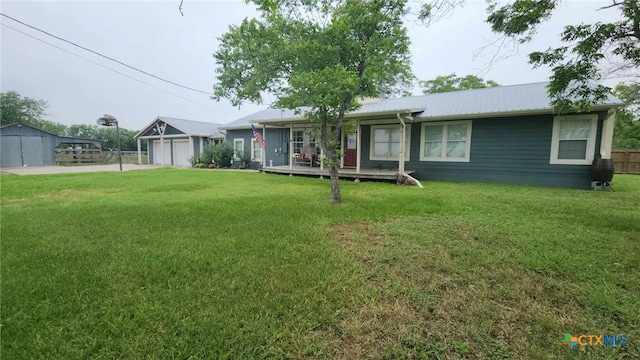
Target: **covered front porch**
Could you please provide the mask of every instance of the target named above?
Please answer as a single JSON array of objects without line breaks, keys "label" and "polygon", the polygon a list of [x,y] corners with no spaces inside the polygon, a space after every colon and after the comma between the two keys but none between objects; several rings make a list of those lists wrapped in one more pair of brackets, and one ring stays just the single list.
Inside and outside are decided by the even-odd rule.
[{"label": "covered front porch", "polygon": [[[384,169],[366,169],[346,168],[339,168],[338,173],[339,177],[345,179],[360,179],[383,180],[397,180],[398,170]],[[323,176],[329,177],[329,173],[328,169],[321,167],[293,166],[269,166],[261,168],[264,173],[273,173],[293,175],[318,176],[318,177]],[[406,174],[411,175],[415,172],[413,171],[405,171]]]}]

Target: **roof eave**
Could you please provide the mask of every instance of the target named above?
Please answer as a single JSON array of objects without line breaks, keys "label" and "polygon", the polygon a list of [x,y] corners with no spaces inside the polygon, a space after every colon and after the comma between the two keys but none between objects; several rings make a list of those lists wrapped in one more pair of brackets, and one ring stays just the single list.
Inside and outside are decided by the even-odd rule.
[{"label": "roof eave", "polygon": [[[511,111],[486,113],[459,114],[439,116],[421,116],[419,115],[415,117],[415,121],[427,121],[448,120],[467,119],[490,118],[499,117],[516,116],[533,115],[554,114],[554,108],[545,108],[543,109],[534,109]],[[604,104],[592,106],[590,108],[591,112],[596,111],[607,110],[624,105],[623,103],[614,103],[612,104]]]},{"label": "roof eave", "polygon": [[[417,112],[421,112],[425,109],[396,109],[390,110],[356,113],[350,113],[343,115],[347,119],[352,119],[366,117],[377,117],[394,115],[399,114],[409,114]],[[293,123],[308,122],[307,118],[301,117],[292,117],[288,118],[278,118],[274,119],[254,120],[249,123],[256,124],[262,124],[285,123]],[[225,129],[224,127],[219,129]]]}]

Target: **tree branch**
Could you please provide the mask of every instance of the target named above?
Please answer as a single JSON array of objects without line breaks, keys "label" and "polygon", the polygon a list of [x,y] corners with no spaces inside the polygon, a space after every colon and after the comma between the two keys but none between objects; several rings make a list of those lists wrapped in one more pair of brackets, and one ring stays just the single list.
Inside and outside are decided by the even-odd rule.
[{"label": "tree branch", "polygon": [[182,16],[184,16],[183,11],[182,13],[182,9],[183,1],[185,0],[181,0],[180,3],[179,8],[178,8]]},{"label": "tree branch", "polygon": [[613,4],[607,6],[601,7],[602,8],[595,10],[598,11],[611,8],[613,7],[622,5],[622,3],[618,3],[614,0],[613,0]]}]

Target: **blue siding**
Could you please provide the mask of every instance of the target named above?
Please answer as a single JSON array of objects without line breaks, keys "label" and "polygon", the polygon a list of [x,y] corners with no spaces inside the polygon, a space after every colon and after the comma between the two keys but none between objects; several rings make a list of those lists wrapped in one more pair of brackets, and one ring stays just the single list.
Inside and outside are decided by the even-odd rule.
[{"label": "blue siding", "polygon": [[[266,130],[266,136],[263,135],[266,141],[266,161],[268,167],[271,160],[274,166],[288,165],[289,129],[275,129],[271,128]],[[235,138],[243,138],[246,152],[251,150],[251,141],[253,138],[253,134],[251,129],[242,129],[240,130],[227,130],[226,140],[232,144]],[[260,162],[252,162],[251,167],[253,169],[259,169],[261,165]],[[262,135],[262,129],[258,127],[258,132]],[[240,165],[236,162],[234,162],[234,167]]]},{"label": "blue siding", "polygon": [[[549,165],[553,123],[553,115],[528,116],[484,119],[473,119],[472,124],[470,162],[446,162],[420,161],[420,151],[421,123],[411,124],[411,141],[410,160],[406,162],[405,169],[416,171],[416,178],[423,180],[466,181],[519,184],[577,188],[590,189],[590,165]],[[369,161],[370,135],[370,126],[362,126],[361,167],[365,169],[380,166],[389,170],[396,165],[398,161]],[[602,123],[606,113],[599,113],[595,152],[596,158],[599,152]]]},{"label": "blue siding", "polygon": [[178,135],[183,134],[185,133],[175,128],[168,124],[167,123],[166,128],[164,134],[165,135]]},{"label": "blue siding", "polygon": [[147,150],[148,160],[148,164],[153,164],[153,144],[152,140],[148,139],[147,140]]},{"label": "blue siding", "polygon": [[200,144],[201,138],[197,137],[193,137],[193,148],[194,146],[193,153],[195,157],[198,157],[200,154]]},{"label": "blue siding", "polygon": [[[24,160],[24,164],[32,166],[48,166],[56,164],[55,157],[55,148],[58,144],[58,136],[47,132],[32,128],[29,126],[16,124],[12,126],[6,126],[2,128],[2,141],[7,138],[7,144],[12,145],[2,147],[7,153],[2,157],[7,163],[0,164],[2,166],[22,166]],[[37,148],[29,148],[28,144],[38,144]],[[16,137],[12,141],[6,136]],[[13,161],[7,161],[10,157]]]}]

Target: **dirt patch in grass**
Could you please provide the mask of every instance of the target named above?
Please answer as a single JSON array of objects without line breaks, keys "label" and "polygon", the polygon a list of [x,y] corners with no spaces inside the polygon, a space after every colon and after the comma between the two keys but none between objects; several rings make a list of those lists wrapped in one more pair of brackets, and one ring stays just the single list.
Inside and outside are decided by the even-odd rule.
[{"label": "dirt patch in grass", "polygon": [[560,340],[566,331],[590,333],[609,324],[594,324],[583,290],[569,279],[557,274],[547,274],[527,268],[509,258],[509,237],[483,225],[459,219],[428,219],[412,217],[381,223],[361,223],[340,225],[333,230],[334,237],[349,258],[361,265],[353,276],[358,278],[358,288],[353,290],[353,308],[342,316],[337,332],[323,335],[337,337],[332,356],[345,359],[366,358],[534,358],[615,355],[619,349],[578,349],[570,353]]}]

